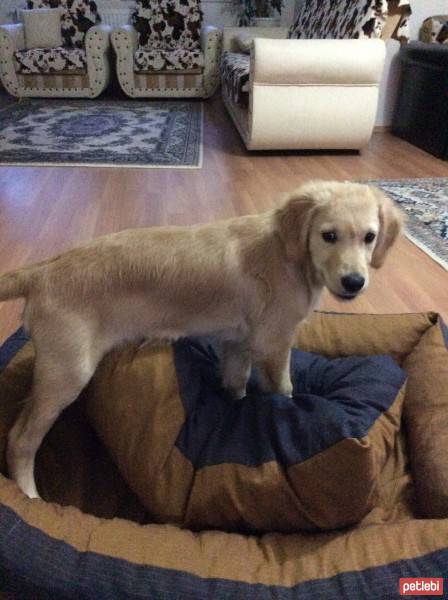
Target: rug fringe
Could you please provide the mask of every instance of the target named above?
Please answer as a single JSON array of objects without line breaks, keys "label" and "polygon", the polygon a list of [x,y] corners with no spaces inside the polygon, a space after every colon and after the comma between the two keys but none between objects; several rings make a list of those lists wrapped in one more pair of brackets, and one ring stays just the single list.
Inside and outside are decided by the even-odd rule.
[{"label": "rug fringe", "polygon": [[435,253],[427,246],[422,242],[416,238],[410,233],[406,230],[405,234],[408,239],[419,248],[429,256],[446,270],[448,271],[448,263],[442,258]]},{"label": "rug fringe", "polygon": [[93,164],[89,163],[76,163],[72,162],[68,163],[36,163],[4,162],[0,162],[0,166],[17,167],[26,167],[30,168],[37,167],[76,167],[99,168],[119,168],[142,169],[198,169],[202,168],[202,148],[201,146],[200,161],[198,165],[152,165],[130,164],[119,164],[97,163]]}]

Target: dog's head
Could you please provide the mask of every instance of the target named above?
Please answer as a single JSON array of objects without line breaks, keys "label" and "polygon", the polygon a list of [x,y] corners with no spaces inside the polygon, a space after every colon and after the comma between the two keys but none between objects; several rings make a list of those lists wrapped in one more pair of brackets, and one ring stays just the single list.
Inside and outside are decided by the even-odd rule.
[{"label": "dog's head", "polygon": [[298,264],[310,264],[319,281],[335,295],[344,299],[351,299],[367,288],[369,280],[368,266],[378,268],[382,266],[389,248],[393,245],[402,228],[403,216],[390,199],[376,188],[361,184],[313,181],[290,194],[285,203],[275,214],[277,230],[283,243],[288,260]]}]

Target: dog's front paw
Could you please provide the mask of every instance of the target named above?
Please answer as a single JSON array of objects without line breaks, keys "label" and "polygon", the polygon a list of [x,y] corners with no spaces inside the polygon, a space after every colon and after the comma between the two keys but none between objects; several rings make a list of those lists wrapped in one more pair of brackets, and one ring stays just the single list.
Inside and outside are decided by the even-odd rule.
[{"label": "dog's front paw", "polygon": [[293,397],[293,387],[291,382],[285,382],[280,385],[276,393],[289,397]]},{"label": "dog's front paw", "polygon": [[246,397],[247,393],[246,392],[246,388],[245,386],[240,388],[227,387],[225,388],[231,397],[232,400],[236,401],[241,400]]},{"label": "dog's front paw", "polygon": [[293,386],[289,377],[285,377],[282,381],[278,382],[273,382],[269,380],[265,377],[261,376],[259,379],[259,387],[262,392],[268,394],[280,394],[288,397],[292,397],[293,393]]}]

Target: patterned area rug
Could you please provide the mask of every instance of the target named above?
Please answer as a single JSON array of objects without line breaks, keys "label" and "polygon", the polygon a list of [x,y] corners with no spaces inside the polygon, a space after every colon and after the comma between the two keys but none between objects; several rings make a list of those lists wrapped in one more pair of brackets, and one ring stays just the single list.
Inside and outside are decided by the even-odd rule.
[{"label": "patterned area rug", "polygon": [[402,209],[408,217],[406,232],[407,237],[446,269],[448,270],[448,178],[434,178],[430,179],[378,180],[369,182],[384,190]]},{"label": "patterned area rug", "polygon": [[195,101],[102,101],[94,100],[64,101],[52,100],[24,100],[6,108],[0,112],[0,164],[35,165],[132,167],[153,168],[167,167],[174,168],[200,168],[202,160],[202,103]]}]

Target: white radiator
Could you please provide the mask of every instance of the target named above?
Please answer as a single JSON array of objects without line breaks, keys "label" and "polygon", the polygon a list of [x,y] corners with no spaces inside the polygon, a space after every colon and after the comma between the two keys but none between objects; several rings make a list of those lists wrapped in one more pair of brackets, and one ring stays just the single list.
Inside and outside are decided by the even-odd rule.
[{"label": "white radiator", "polygon": [[[112,27],[116,27],[124,24],[128,24],[130,19],[131,8],[109,8],[105,9],[101,7],[100,11],[101,19],[101,23]],[[20,13],[20,9],[16,9],[10,12],[15,22],[21,22]]]},{"label": "white radiator", "polygon": [[129,23],[130,13],[130,8],[106,8],[108,9],[101,8],[101,22],[106,25],[114,27]]}]

